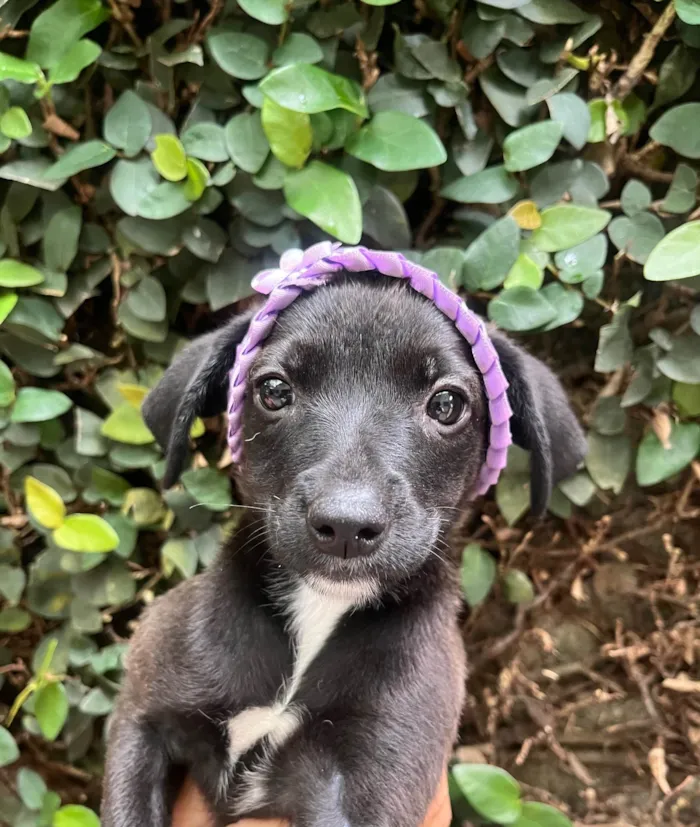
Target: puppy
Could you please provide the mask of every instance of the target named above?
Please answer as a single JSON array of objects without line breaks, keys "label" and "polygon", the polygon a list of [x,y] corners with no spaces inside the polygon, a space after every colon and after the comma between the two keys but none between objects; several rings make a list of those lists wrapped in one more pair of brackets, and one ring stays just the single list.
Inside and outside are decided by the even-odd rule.
[{"label": "puppy", "polygon": [[[483,384],[467,344],[452,324],[431,302],[394,279],[343,274],[327,285],[299,297],[282,315],[257,357],[248,380],[244,414],[245,454],[238,483],[250,510],[210,568],[163,595],[148,609],[131,644],[123,689],[110,726],[102,823],[107,827],[165,827],[169,822],[178,768],[186,770],[199,785],[218,825],[246,816],[286,817],[299,827],[418,827],[426,813],[457,730],[464,695],[465,661],[457,622],[460,600],[457,559],[445,541],[473,487],[485,457],[489,423]],[[555,377],[548,368],[499,334],[491,336],[508,380],[514,441],[531,452],[533,513],[544,511],[554,483],[574,472],[586,449],[583,434]],[[173,363],[144,404],[144,418],[169,457],[165,485],[173,484],[183,465],[188,432],[195,416],[211,416],[225,410],[228,374],[251,313],[233,318],[225,327],[194,341]]]}]

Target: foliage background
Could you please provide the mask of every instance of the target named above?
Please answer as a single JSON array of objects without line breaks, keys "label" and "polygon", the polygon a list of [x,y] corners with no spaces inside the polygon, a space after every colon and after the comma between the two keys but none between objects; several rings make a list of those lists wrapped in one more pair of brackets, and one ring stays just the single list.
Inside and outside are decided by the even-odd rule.
[{"label": "foliage background", "polygon": [[[556,368],[590,434],[585,469],[554,492],[549,520],[535,526],[527,516],[527,457],[516,451],[497,490],[466,529],[463,574],[470,611],[463,628],[472,668],[459,762],[502,765],[520,780],[528,798],[553,803],[579,824],[696,824],[700,818],[700,675],[697,669],[700,501],[700,214],[698,210],[700,7],[698,0],[574,3],[569,0],[373,0],[369,2],[224,0],[4,0],[0,5],[0,380],[0,718],[0,823],[68,827],[96,824],[104,728],[120,680],[121,658],[140,609],[166,588],[210,563],[224,531],[236,523],[221,421],[197,422],[192,465],[176,488],[161,492],[162,457],[139,414],[140,401],[185,340],[221,322],[249,293],[250,277],[288,248],[328,237],[404,251],[470,294],[472,303]],[[454,786],[456,820],[466,817],[458,783]]]}]

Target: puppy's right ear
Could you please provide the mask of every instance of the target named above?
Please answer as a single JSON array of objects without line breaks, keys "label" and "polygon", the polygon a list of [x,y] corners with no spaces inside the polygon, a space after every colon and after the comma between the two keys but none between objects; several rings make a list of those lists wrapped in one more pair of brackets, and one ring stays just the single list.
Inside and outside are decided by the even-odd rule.
[{"label": "puppy's right ear", "polygon": [[233,318],[222,328],[197,338],[177,355],[156,387],[147,395],[142,407],[143,419],[166,453],[166,468],[162,484],[167,488],[175,483],[185,462],[189,441],[189,431],[196,416],[213,416],[225,411],[228,386],[228,374],[234,364],[237,346],[245,335],[254,309]]}]

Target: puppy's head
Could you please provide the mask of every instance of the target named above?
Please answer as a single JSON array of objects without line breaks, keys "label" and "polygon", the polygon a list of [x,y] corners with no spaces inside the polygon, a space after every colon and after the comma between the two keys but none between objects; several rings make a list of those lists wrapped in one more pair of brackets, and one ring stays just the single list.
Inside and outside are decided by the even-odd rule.
[{"label": "puppy's head", "polygon": [[[487,451],[489,424],[482,379],[471,358],[469,346],[448,319],[434,305],[401,281],[364,276],[342,277],[297,299],[280,317],[253,364],[248,380],[244,413],[244,457],[240,482],[251,504],[263,508],[268,548],[279,564],[302,575],[318,587],[353,593],[390,587],[416,572],[436,549],[438,541],[475,483]],[[557,380],[545,366],[499,334],[492,337],[510,385],[514,442],[531,451],[533,512],[540,514],[546,506],[554,482],[572,473],[586,450],[583,435]],[[143,405],[146,422],[169,454],[165,484],[174,483],[186,457],[189,428],[195,415],[212,415],[225,409],[227,376],[250,319],[250,314],[234,318],[225,328],[196,340],[177,358]]]}]

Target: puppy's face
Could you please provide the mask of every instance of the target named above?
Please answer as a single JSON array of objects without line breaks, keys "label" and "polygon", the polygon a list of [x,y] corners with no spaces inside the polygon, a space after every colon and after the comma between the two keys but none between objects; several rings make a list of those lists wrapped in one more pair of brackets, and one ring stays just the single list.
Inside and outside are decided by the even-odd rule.
[{"label": "puppy's face", "polygon": [[[244,408],[244,460],[240,479],[249,504],[261,509],[267,545],[278,565],[297,572],[328,593],[365,596],[393,586],[416,571],[432,555],[443,556],[447,550],[440,533],[456,516],[458,506],[472,489],[485,456],[489,424],[482,382],[465,341],[438,309],[403,282],[378,276],[345,276],[298,298],[281,314],[251,369]],[[553,484],[574,472],[586,451],[586,440],[557,379],[546,366],[501,334],[491,334],[508,382],[514,442],[531,452],[531,508],[537,516],[545,510]],[[142,406],[146,422],[167,454],[164,486],[173,485],[188,458],[190,428],[196,415],[209,417],[225,411],[229,372],[253,314],[249,312],[232,318],[227,325],[192,342],[178,355]]]},{"label": "puppy's face", "polygon": [[311,583],[331,591],[352,593],[386,588],[415,572],[430,554],[445,554],[439,535],[454,518],[465,491],[472,487],[485,457],[488,419],[481,378],[470,357],[468,344],[439,310],[400,281],[362,277],[343,279],[301,297],[285,310],[254,364],[250,374],[244,415],[245,462],[243,480],[250,503],[264,509],[268,544],[276,562],[307,577]]}]

